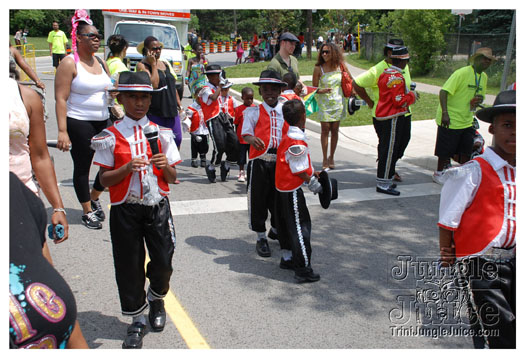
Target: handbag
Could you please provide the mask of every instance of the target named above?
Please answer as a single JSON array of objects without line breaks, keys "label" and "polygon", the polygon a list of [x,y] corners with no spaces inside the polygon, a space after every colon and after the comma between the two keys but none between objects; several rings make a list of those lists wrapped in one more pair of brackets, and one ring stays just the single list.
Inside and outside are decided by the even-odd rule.
[{"label": "handbag", "polygon": [[349,72],[348,73],[342,63],[340,66],[342,76],[341,81],[341,85],[343,92],[344,97],[349,98],[352,94],[352,88],[353,90],[352,82],[352,78]]}]

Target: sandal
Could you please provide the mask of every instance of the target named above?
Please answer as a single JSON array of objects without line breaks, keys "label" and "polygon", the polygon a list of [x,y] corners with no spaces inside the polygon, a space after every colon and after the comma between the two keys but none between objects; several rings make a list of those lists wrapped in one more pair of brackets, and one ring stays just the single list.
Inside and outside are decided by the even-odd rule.
[{"label": "sandal", "polygon": [[331,169],[334,169],[335,167],[334,159],[332,158],[333,159],[329,159],[329,163],[328,167]]},{"label": "sandal", "polygon": [[400,176],[396,171],[393,177],[393,180],[398,182],[402,182],[402,180]]},{"label": "sandal", "polygon": [[329,168],[329,165],[328,160],[323,160],[323,162],[322,166],[323,170]]}]

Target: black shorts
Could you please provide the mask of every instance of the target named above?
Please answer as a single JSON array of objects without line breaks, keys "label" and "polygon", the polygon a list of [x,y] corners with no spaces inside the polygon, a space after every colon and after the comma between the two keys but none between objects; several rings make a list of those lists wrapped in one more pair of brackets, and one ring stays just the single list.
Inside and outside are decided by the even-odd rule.
[{"label": "black shorts", "polygon": [[64,54],[57,54],[53,53],[52,55],[53,67],[57,68],[59,64],[66,55]]},{"label": "black shorts", "polygon": [[435,155],[441,158],[451,158],[456,154],[461,154],[470,156],[472,154],[475,131],[473,127],[470,127],[462,129],[451,129],[438,126],[435,149]]},{"label": "black shorts", "polygon": [[247,156],[249,152],[250,146],[249,144],[241,144],[239,145],[240,153],[239,159],[238,161],[238,165],[243,165],[247,163]]}]

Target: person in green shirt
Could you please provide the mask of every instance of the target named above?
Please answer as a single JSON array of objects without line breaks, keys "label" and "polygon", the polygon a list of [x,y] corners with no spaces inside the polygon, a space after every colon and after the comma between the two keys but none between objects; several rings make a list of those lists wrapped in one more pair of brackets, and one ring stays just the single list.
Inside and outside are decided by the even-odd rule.
[{"label": "person in green shirt", "polygon": [[[374,120],[376,116],[376,108],[379,97],[379,89],[377,83],[380,76],[385,70],[390,67],[392,62],[390,57],[393,49],[397,47],[404,46],[404,41],[401,39],[390,39],[384,48],[384,60],[378,63],[365,72],[361,74],[353,79],[353,87],[355,91],[368,105],[372,110]],[[402,158],[410,140],[411,132],[411,113],[409,108],[409,112],[402,118],[398,118],[399,133],[401,133],[401,138],[398,138],[400,145],[399,155],[398,160]],[[411,85],[411,77],[408,63],[402,72],[406,85]],[[401,181],[401,177],[396,170],[394,177],[394,181]],[[366,88],[371,89],[372,97],[367,93]]]},{"label": "person in green shirt", "polygon": [[53,66],[57,68],[61,60],[65,57],[66,53],[66,48],[68,41],[66,34],[63,31],[59,30],[59,25],[57,21],[54,21],[52,25],[53,29],[49,34],[47,41],[49,44],[50,56],[52,56]]},{"label": "person in green shirt", "polygon": [[456,70],[447,80],[440,91],[439,97],[440,103],[436,112],[437,133],[435,149],[435,154],[438,158],[437,170],[433,173],[433,180],[439,184],[444,170],[452,164],[450,158],[457,154],[459,163],[462,164],[470,160],[475,132],[473,117],[477,107],[482,103],[485,97],[488,77],[484,71],[496,60],[490,48],[479,48],[471,58],[472,64]]},{"label": "person in green shirt", "polygon": [[279,38],[279,43],[280,47],[279,51],[273,58],[268,65],[267,70],[272,70],[277,72],[281,75],[281,79],[287,72],[293,72],[296,76],[298,80],[300,77],[298,67],[298,63],[297,58],[294,57],[293,54],[296,45],[299,41],[297,37],[289,32],[284,32]]}]

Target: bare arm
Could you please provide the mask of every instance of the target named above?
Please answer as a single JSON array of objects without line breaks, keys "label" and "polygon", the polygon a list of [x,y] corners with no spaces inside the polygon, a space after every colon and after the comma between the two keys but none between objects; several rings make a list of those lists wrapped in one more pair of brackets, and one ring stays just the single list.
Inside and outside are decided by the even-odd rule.
[{"label": "bare arm", "polygon": [[66,346],[66,348],[71,349],[89,349],[89,347],[82,333],[82,332],[77,319],[71,335]]},{"label": "bare arm", "polygon": [[58,134],[57,149],[64,151],[68,151],[71,144],[67,131],[67,99],[69,98],[72,81],[76,75],[76,68],[74,60],[71,58],[65,58],[58,67],[55,78],[55,99],[56,103],[55,106],[58,128]]},{"label": "bare arm", "polygon": [[[30,120],[30,132],[28,140],[29,142],[31,164],[39,184],[51,206],[55,209],[64,207],[58,188],[54,166],[47,149],[45,125],[43,117],[43,106],[39,96],[34,90],[20,86],[23,100],[25,106]],[[60,224],[64,226],[65,234],[63,238],[55,241],[56,244],[67,240],[68,236],[68,222],[64,212],[57,211],[52,214],[51,221],[53,225]]]},{"label": "bare arm", "polygon": [[99,175],[100,182],[104,187],[108,187],[113,186],[121,182],[128,175],[134,171],[139,171],[145,168],[149,163],[149,161],[143,158],[135,158],[128,162],[127,164],[115,169],[110,169],[102,167],[100,168]]},{"label": "bare arm", "polygon": [[261,139],[257,137],[249,135],[246,135],[242,137],[246,142],[247,143],[254,147],[257,150],[262,150],[265,148],[264,141]]},{"label": "bare arm", "polygon": [[450,118],[448,114],[448,109],[447,105],[448,97],[448,92],[443,90],[440,90],[439,95],[439,99],[442,110],[442,112],[441,125],[446,128],[448,128],[450,124]]},{"label": "bare arm", "polygon": [[158,153],[154,155],[153,155],[151,159],[151,163],[163,171],[163,175],[165,180],[169,183],[175,183],[175,182],[177,178],[177,174],[176,169],[168,164],[167,156],[163,153]]},{"label": "bare arm", "polygon": [[45,85],[41,82],[37,75],[29,65],[24,59],[23,57],[17,49],[13,47],[10,47],[10,51],[14,58],[18,66],[34,81],[38,88],[45,89]]},{"label": "bare arm", "polygon": [[439,237],[440,255],[441,261],[443,266],[448,266],[454,264],[455,260],[455,249],[453,241],[453,232],[449,230],[439,227]]},{"label": "bare arm", "polygon": [[374,106],[374,102],[369,96],[365,89],[356,84],[355,79],[353,79],[352,83],[354,91],[356,92],[359,97],[366,101],[366,102],[371,110]]},{"label": "bare arm", "polygon": [[146,60],[151,67],[151,72],[147,69],[143,62],[139,62],[137,65],[137,71],[143,71],[149,74],[152,84],[153,88],[157,89],[159,85],[159,77],[158,72],[157,61],[154,54],[152,52],[148,52],[146,56]]}]

